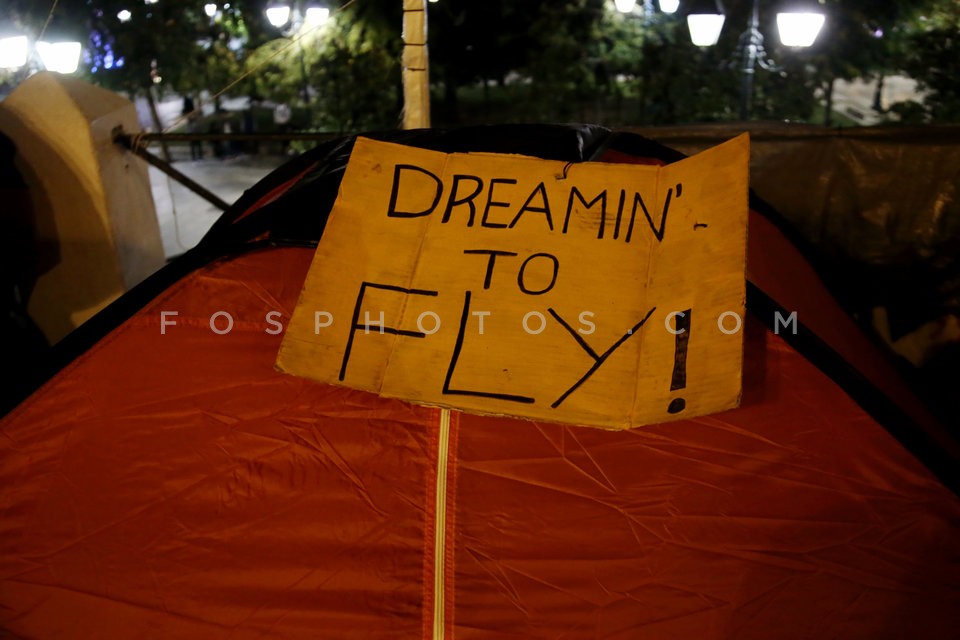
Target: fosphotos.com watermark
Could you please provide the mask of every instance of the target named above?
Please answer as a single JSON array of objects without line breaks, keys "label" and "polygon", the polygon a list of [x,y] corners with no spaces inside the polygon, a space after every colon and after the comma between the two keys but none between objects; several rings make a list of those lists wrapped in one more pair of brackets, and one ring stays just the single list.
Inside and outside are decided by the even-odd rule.
[{"label": "fosphotos.com watermark", "polygon": [[[438,333],[445,324],[439,313],[428,310],[418,314],[414,322],[416,329],[403,329],[387,324],[385,311],[373,312],[367,311],[343,322],[353,331],[361,331],[366,334],[371,333],[428,336]],[[577,326],[573,326],[550,309],[547,314],[537,310],[528,311],[517,319],[516,328],[528,335],[539,335],[546,330],[552,319],[584,336],[592,335],[597,331],[596,314],[591,311],[581,311],[577,316]],[[211,333],[221,336],[230,334],[236,326],[236,319],[228,310],[217,310],[208,317],[208,326]],[[743,329],[743,317],[737,311],[726,311],[716,315],[716,328],[718,332],[727,335],[735,335]],[[775,310],[773,320],[773,332],[778,335],[783,331],[795,336],[798,331],[798,315],[796,310],[785,315]],[[663,318],[663,330],[676,336],[685,333],[690,322],[681,322],[690,311],[670,311]],[[284,316],[281,311],[268,311],[262,319],[263,332],[270,335],[280,335],[285,331]],[[318,310],[313,312],[313,329],[315,336],[338,326],[334,315],[327,311]],[[468,317],[460,319],[461,323],[470,319],[477,335],[485,335],[486,324],[494,315],[492,311],[482,310],[471,310]],[[165,310],[159,313],[160,335],[166,335],[178,325],[179,311]]]}]

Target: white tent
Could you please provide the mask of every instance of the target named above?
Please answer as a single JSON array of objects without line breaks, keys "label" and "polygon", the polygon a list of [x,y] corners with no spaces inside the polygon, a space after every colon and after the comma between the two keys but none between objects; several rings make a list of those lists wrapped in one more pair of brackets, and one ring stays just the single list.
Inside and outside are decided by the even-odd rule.
[{"label": "white tent", "polygon": [[15,143],[17,150],[17,167],[29,186],[38,248],[58,256],[57,263],[39,277],[28,302],[28,312],[53,344],[125,291],[147,277],[165,262],[146,165],[142,160],[112,142],[112,130],[121,125],[127,133],[139,130],[134,104],[120,95],[56,74],[43,71],[26,80],[0,104],[0,131]]}]

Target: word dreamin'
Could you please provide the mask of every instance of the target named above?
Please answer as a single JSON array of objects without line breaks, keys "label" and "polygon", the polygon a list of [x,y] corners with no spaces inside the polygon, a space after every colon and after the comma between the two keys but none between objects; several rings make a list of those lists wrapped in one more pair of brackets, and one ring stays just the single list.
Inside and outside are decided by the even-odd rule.
[{"label": "word dreamin'", "polygon": [[[563,213],[562,235],[569,233],[571,214],[577,210],[589,211],[595,207],[600,208],[596,239],[604,239],[607,226],[608,204],[613,218],[612,240],[618,240],[623,234],[623,242],[631,243],[638,210],[642,212],[657,242],[663,241],[668,214],[672,200],[680,198],[682,191],[682,182],[669,188],[656,223],[641,194],[623,189],[611,190],[604,189],[588,195],[572,184],[565,190],[566,197],[551,203],[545,181],[541,181],[527,194],[510,188],[519,182],[513,178],[500,177],[490,178],[486,184],[481,177],[467,174],[453,174],[448,190],[441,178],[425,168],[407,164],[396,164],[394,171],[387,216],[395,218],[416,218],[429,215],[437,211],[446,190],[447,195],[441,216],[441,223],[450,223],[454,210],[467,210],[466,227],[473,227],[477,221],[478,207],[475,201],[485,192],[479,226],[492,229],[514,229],[524,216],[537,215],[550,231],[554,231],[554,212]],[[403,174],[409,176],[406,181],[416,180],[416,188],[402,189],[406,193],[426,194],[424,201],[417,203],[418,210],[411,210],[413,204],[405,203],[405,209],[398,208]],[[433,182],[432,200],[427,204],[431,190],[422,178],[417,180],[417,173]],[[616,200],[616,211],[611,210]],[[551,191],[557,193],[556,186]]]},{"label": "word dreamin'", "polygon": [[[228,311],[218,310],[209,317],[209,330],[216,335],[225,335],[231,333],[235,325],[235,318]],[[538,335],[544,331],[547,325],[547,317],[540,311],[533,310],[525,313],[519,325],[528,335]],[[727,311],[717,315],[717,330],[726,335],[734,335],[742,329],[742,318],[737,312]],[[417,317],[416,324],[419,332],[425,335],[432,335],[438,332],[443,324],[437,312],[425,311]],[[366,334],[375,333],[388,333],[384,312],[380,311],[376,318],[366,311],[363,324],[359,326]],[[781,329],[790,329],[791,335],[796,335],[798,330],[798,319],[796,311],[791,312],[786,318],[777,310],[774,315],[774,332],[779,336]],[[263,331],[270,335],[280,335],[285,329],[280,319],[284,315],[279,311],[270,311],[263,316],[267,328]],[[575,330],[582,335],[591,335],[596,331],[595,312],[583,311],[577,316],[580,327]],[[334,323],[334,316],[328,311],[314,311],[314,334],[319,335],[322,330],[332,327]],[[176,311],[160,311],[160,334],[166,335],[167,329],[178,325],[176,319],[180,313]],[[664,317],[664,329],[669,333],[676,335],[684,333],[685,329],[678,330],[671,326],[675,317],[684,317],[684,312],[674,311]],[[470,316],[477,318],[477,335],[484,335],[484,320],[492,315],[491,311],[471,310]]]}]

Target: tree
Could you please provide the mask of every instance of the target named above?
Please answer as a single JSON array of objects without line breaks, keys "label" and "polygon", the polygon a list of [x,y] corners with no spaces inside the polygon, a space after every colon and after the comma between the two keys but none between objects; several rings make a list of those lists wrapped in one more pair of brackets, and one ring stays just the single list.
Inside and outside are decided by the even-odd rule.
[{"label": "tree", "polygon": [[523,0],[490,0],[483,2],[472,2],[468,0],[451,0],[429,4],[429,26],[431,77],[443,86],[442,108],[439,115],[448,122],[455,123],[460,117],[458,106],[458,93],[461,88],[480,86],[482,93],[483,109],[488,110],[491,83],[504,87],[509,75],[518,71],[535,53],[536,42],[531,33],[533,23],[540,12],[539,3]]},{"label": "tree", "polygon": [[307,56],[310,83],[317,91],[317,100],[313,113],[315,125],[327,130],[346,131],[392,128],[398,127],[402,106],[400,55],[400,41],[395,28],[389,29],[380,22],[360,19],[347,11],[336,16],[327,32],[321,46],[316,48],[313,55]]},{"label": "tree", "polygon": [[195,27],[197,36],[195,46],[184,52],[184,57],[192,53],[193,59],[175,67],[175,75],[169,79],[169,85],[179,93],[190,94],[207,90],[214,94],[214,99],[219,108],[218,93],[229,87],[234,93],[249,94],[253,91],[253,84],[245,79],[236,82],[243,77],[245,60],[254,45],[265,40],[266,34],[258,27],[263,22],[260,16],[251,10],[251,3],[242,1],[223,4],[214,18],[199,21]]},{"label": "tree", "polygon": [[362,6],[356,5],[334,13],[327,24],[317,28],[305,27],[289,36],[270,40],[253,51],[245,63],[258,95],[280,102],[295,103],[299,100],[309,109],[307,126],[339,131],[396,127],[402,107],[400,88],[400,11],[394,12],[383,3],[371,2]]},{"label": "tree", "polygon": [[890,71],[899,42],[900,25],[909,15],[916,3],[909,0],[833,0],[825,5],[829,20],[814,52],[813,66],[816,83],[825,99],[824,122],[828,127],[831,123],[833,82],[838,79],[851,80],[857,78],[880,78]]},{"label": "tree", "polygon": [[[57,10],[48,23],[49,7],[46,3],[39,3],[29,0],[4,0],[0,5],[0,21],[3,37],[15,34],[27,36],[31,42],[35,42],[40,36],[49,41],[68,40],[84,42],[86,38],[85,19],[88,12],[82,0],[62,0]],[[24,79],[30,70],[26,68],[18,71],[0,69],[0,96],[12,90],[18,82]],[[33,62],[38,62],[34,57]]]},{"label": "tree", "polygon": [[909,23],[899,61],[904,71],[919,82],[921,88],[927,92],[923,102],[923,119],[934,122],[960,122],[960,5],[952,2],[927,2],[917,16]]},{"label": "tree", "polygon": [[[625,16],[612,10],[612,0],[484,0],[444,0],[428,4],[431,75],[441,108],[433,110],[439,122],[457,123],[463,116],[463,100],[470,95],[477,119],[546,120],[594,119],[608,112],[613,103],[616,122],[661,124],[736,118],[739,91],[738,36],[745,25],[752,0],[726,0],[727,22],[718,46],[701,50],[690,43],[681,11],[672,17],[657,12]],[[294,42],[268,27],[263,14],[264,0],[235,0],[222,4],[213,22],[204,14],[200,0],[160,0],[152,4],[128,0],[60,0],[55,18],[80,24],[89,36],[87,64],[90,79],[105,87],[150,99],[153,91],[168,88],[181,93],[217,92],[247,73],[250,77],[234,86],[232,92],[291,102],[306,98],[311,103],[315,126],[336,129],[395,126],[400,109],[401,0],[364,0],[335,11],[330,26]],[[781,64],[779,72],[756,74],[754,112],[760,118],[811,120],[820,100],[825,99],[828,125],[835,79],[871,78],[903,69],[921,81],[928,94],[921,113],[926,120],[956,119],[958,6],[954,0],[822,0],[828,23],[814,47],[803,51],[783,49],[773,36],[775,3],[764,1],[761,16],[769,54]],[[50,7],[26,0],[8,0],[0,5],[0,16],[38,31]],[[116,18],[121,8],[131,12],[128,22]],[[504,113],[497,117],[497,99]]]},{"label": "tree", "polygon": [[624,91],[636,99],[637,107],[625,120],[631,124],[669,124],[699,120],[713,121],[728,118],[733,111],[725,95],[727,86],[732,86],[734,74],[722,61],[714,48],[701,49],[691,43],[683,16],[654,13],[647,15],[624,15],[608,10],[597,26],[598,36],[593,39],[598,45],[596,56],[601,62],[598,66],[598,91],[617,100]]}]

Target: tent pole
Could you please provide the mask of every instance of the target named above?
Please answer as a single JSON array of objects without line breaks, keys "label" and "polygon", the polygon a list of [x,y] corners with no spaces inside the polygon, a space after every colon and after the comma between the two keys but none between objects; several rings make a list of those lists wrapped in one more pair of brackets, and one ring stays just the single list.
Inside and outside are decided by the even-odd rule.
[{"label": "tent pole", "polygon": [[151,153],[137,143],[132,136],[123,132],[119,126],[114,132],[114,142],[137,155],[179,182],[191,191],[224,212],[230,205],[210,191],[175,168],[169,163]]}]

